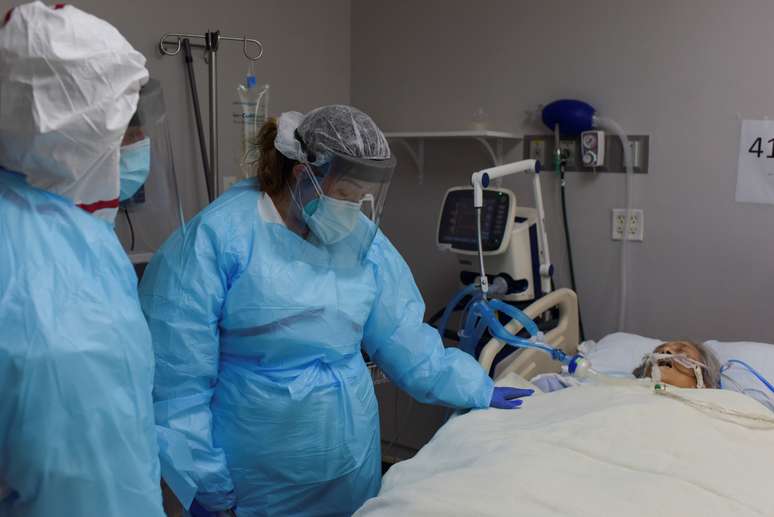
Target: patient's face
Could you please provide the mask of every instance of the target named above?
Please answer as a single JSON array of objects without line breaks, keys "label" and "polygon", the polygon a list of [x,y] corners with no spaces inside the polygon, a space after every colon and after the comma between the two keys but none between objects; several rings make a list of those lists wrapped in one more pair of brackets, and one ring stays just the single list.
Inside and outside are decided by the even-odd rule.
[{"label": "patient's face", "polygon": [[[661,379],[664,383],[683,388],[696,388],[696,378],[693,370],[677,363],[673,361],[659,361],[659,367],[661,375]],[[677,355],[682,354],[696,361],[701,362],[701,355],[698,349],[694,344],[684,341],[670,341],[662,344],[654,349],[654,353],[660,353]],[[651,377],[651,372],[652,368],[649,366],[646,371],[646,376]]]}]

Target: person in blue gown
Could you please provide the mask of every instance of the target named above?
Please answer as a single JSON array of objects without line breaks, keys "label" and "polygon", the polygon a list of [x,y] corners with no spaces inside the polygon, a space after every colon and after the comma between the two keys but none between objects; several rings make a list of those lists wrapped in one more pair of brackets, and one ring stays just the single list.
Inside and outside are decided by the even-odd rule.
[{"label": "person in blue gown", "polygon": [[163,517],[158,450],[153,411],[153,354],[151,336],[137,296],[137,277],[112,227],[120,194],[119,154],[122,137],[137,107],[141,86],[149,79],[144,58],[111,25],[72,6],[48,6],[37,2],[14,7],[0,27],[0,284],[0,515],[4,517],[99,516],[130,517]]},{"label": "person in blue gown", "polygon": [[153,259],[141,282],[141,301],[152,332],[156,358],[155,393],[157,422],[185,440],[194,458],[191,475],[198,486],[194,507],[210,513],[234,508],[238,516],[279,515],[349,515],[379,491],[381,475],[379,417],[374,388],[361,349],[400,387],[419,401],[455,408],[515,407],[522,401],[509,399],[527,393],[500,392],[472,357],[455,349],[444,348],[437,330],[423,323],[425,307],[408,266],[377,224],[396,162],[383,134],[369,117],[351,106],[324,106],[304,115],[293,111],[267,123],[260,132],[258,177],[235,185],[170,238]]}]

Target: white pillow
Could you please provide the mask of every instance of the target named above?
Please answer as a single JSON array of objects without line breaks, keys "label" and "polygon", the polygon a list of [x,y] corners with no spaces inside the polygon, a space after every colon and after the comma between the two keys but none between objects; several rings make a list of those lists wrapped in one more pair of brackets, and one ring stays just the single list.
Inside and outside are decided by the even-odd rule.
[{"label": "white pillow", "polygon": [[631,375],[633,369],[639,365],[644,355],[650,352],[664,341],[647,337],[619,332],[608,335],[597,342],[588,341],[581,344],[579,350],[591,363],[592,368],[601,373],[612,375]]}]

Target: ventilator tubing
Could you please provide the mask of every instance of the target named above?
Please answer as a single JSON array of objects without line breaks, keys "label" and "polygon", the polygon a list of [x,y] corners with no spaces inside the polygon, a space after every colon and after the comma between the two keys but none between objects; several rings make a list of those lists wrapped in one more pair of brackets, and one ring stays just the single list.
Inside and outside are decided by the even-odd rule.
[{"label": "ventilator tubing", "polygon": [[770,382],[760,373],[747,363],[743,361],[735,359],[730,359],[721,369],[721,373],[722,373],[729,369],[732,364],[737,364],[748,370],[752,374],[774,394],[774,385]]},{"label": "ventilator tubing", "polygon": [[[598,374],[591,367],[590,362],[580,354],[569,356],[561,350],[542,342],[543,336],[535,322],[519,309],[497,299],[487,300],[475,284],[471,284],[461,289],[454,295],[445,309],[438,326],[439,333],[443,336],[450,316],[457,304],[467,296],[472,296],[471,300],[464,309],[462,319],[464,323],[463,328],[458,333],[460,340],[460,349],[474,356],[476,347],[485,331],[488,330],[492,336],[514,347],[539,350],[550,355],[552,359],[566,365],[570,374],[579,377],[585,377],[591,374]],[[520,323],[525,330],[530,334],[530,338],[525,338],[514,335],[505,328],[497,317],[497,310]],[[497,285],[496,278],[493,286]]]},{"label": "ventilator tubing", "polygon": [[[513,346],[540,350],[549,354],[552,358],[565,364],[569,363],[570,359],[564,352],[541,342],[542,336],[536,324],[528,316],[518,309],[499,300],[491,300],[477,299],[471,305],[466,318],[462,338],[480,338],[481,333],[486,329],[496,338]],[[512,334],[500,323],[495,311],[501,311],[509,317],[519,322],[530,335],[529,340]]]},{"label": "ventilator tubing", "polygon": [[477,287],[474,283],[464,287],[455,294],[447,305],[437,327],[439,334],[443,337],[448,324],[448,321],[457,304],[468,295],[472,295],[477,291]]}]

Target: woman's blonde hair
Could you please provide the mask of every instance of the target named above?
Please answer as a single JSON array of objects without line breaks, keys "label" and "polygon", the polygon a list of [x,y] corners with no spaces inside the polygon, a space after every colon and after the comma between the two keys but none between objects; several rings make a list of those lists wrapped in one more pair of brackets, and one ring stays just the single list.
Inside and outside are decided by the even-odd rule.
[{"label": "woman's blonde hair", "polygon": [[270,195],[275,195],[285,193],[292,177],[292,171],[296,162],[282,155],[274,146],[278,128],[276,118],[270,118],[262,126],[257,137],[257,143],[260,150],[260,156],[257,165],[257,175],[261,190]]}]

